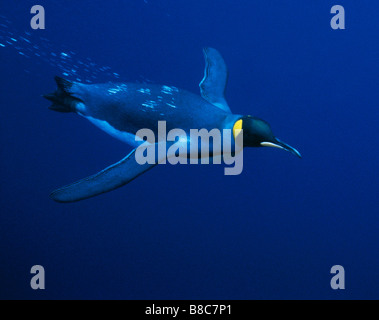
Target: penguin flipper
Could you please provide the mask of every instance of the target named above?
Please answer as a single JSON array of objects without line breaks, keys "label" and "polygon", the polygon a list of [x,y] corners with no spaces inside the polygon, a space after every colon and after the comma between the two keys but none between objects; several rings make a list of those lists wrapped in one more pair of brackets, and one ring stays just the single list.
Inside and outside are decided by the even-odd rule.
[{"label": "penguin flipper", "polygon": [[[151,164],[148,163],[141,165],[137,163],[135,156],[136,149],[135,149],[120,161],[93,175],[53,191],[50,195],[52,199],[58,202],[73,202],[86,199],[118,188],[130,182],[142,174],[155,166],[158,162]],[[158,144],[150,146],[154,147]]]},{"label": "penguin flipper", "polygon": [[232,113],[225,99],[224,95],[227,83],[228,75],[228,71],[224,60],[221,55],[216,49],[210,48],[204,48],[203,51],[206,64],[204,72],[204,77],[199,85],[202,97],[209,102],[227,112]]}]

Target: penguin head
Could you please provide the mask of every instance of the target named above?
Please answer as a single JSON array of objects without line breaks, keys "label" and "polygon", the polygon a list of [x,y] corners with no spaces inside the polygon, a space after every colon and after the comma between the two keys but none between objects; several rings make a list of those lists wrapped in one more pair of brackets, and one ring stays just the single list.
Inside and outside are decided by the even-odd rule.
[{"label": "penguin head", "polygon": [[282,149],[287,151],[301,158],[301,154],[294,148],[283,142],[275,137],[269,124],[265,121],[261,119],[255,117],[249,116],[244,116],[235,123],[233,129],[233,133],[235,137],[238,133],[238,129],[243,129],[243,143],[245,147],[274,147]]}]

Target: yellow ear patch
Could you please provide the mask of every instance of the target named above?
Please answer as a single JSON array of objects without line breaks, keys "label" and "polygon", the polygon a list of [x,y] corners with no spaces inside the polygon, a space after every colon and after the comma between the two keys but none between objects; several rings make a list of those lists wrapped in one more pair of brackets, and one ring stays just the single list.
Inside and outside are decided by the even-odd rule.
[{"label": "yellow ear patch", "polygon": [[235,140],[236,138],[241,132],[242,128],[242,124],[243,122],[241,118],[240,120],[236,121],[233,127],[233,134]]}]

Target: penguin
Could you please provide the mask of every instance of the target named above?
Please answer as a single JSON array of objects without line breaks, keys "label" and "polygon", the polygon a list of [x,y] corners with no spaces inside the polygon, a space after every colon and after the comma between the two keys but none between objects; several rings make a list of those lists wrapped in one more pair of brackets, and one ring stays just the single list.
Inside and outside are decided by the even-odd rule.
[{"label": "penguin", "polygon": [[[167,131],[178,127],[188,134],[193,129],[231,129],[234,139],[241,131],[243,135],[243,147],[276,147],[287,151],[301,158],[300,153],[294,148],[275,137],[269,124],[260,118],[248,115],[233,114],[225,99],[225,93],[228,77],[228,72],[224,59],[216,49],[207,47],[203,49],[205,64],[204,76],[199,85],[200,89],[200,96],[173,86],[150,84],[124,83],[88,84],[66,80],[60,77],[55,77],[57,88],[55,92],[43,96],[53,104],[48,108],[56,112],[68,113],[72,112],[84,117],[101,129],[116,138],[135,148],[124,158],[118,162],[93,175],[53,191],[49,197],[58,202],[73,202],[85,199],[113,190],[130,182],[159,163],[160,159],[156,159],[154,163],[139,164],[136,160],[136,150],[141,143],[141,139],[136,139],[136,132],[142,128],[147,128],[157,134],[159,121],[166,121]],[[151,147],[159,147],[161,141],[154,142]]]}]

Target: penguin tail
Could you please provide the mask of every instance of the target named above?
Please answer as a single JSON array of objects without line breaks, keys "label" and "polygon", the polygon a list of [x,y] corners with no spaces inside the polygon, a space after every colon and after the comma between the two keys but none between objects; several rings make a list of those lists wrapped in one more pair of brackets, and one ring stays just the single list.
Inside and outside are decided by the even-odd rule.
[{"label": "penguin tail", "polygon": [[54,111],[67,113],[76,111],[75,105],[79,102],[83,102],[78,98],[73,96],[72,87],[74,83],[70,81],[60,77],[56,76],[55,80],[57,84],[57,90],[53,93],[44,95],[42,96],[53,103],[49,108],[49,109]]}]

